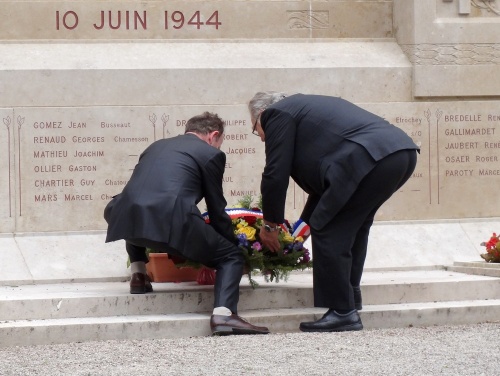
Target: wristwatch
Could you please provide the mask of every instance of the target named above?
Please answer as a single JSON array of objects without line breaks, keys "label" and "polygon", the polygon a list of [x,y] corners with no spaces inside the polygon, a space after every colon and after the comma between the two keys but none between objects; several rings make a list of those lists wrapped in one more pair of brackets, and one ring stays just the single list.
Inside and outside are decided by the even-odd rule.
[{"label": "wristwatch", "polygon": [[278,230],[278,226],[274,227],[272,227],[267,224],[265,224],[264,227],[265,231],[268,232],[274,232]]}]

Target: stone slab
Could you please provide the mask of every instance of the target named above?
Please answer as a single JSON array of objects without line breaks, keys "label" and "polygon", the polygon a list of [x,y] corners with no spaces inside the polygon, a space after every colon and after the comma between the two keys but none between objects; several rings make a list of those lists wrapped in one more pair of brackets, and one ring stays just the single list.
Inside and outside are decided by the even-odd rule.
[{"label": "stone slab", "polygon": [[476,262],[478,261],[475,262],[456,262],[455,261],[454,266],[459,266],[464,267],[488,269],[495,270],[500,270],[500,263],[488,263],[484,261]]},{"label": "stone slab", "polygon": [[[229,206],[234,206],[244,194],[259,195],[260,175],[264,165],[264,144],[252,136],[246,106],[242,105],[221,106],[104,107],[54,108],[19,108],[14,111],[17,126],[11,158],[15,163],[15,168],[5,168],[4,175],[11,174],[17,183],[12,185],[10,201],[16,203],[14,216],[15,232],[71,231],[88,231],[103,230],[107,227],[101,213],[113,195],[119,193],[127,181],[140,153],[154,140],[171,137],[183,133],[184,125],[188,118],[204,111],[217,112],[226,121],[227,131],[222,149],[227,155],[224,189]],[[492,218],[500,216],[495,194],[500,172],[497,168],[500,146],[497,136],[500,119],[497,101],[481,101],[479,102],[363,103],[359,105],[385,118],[408,133],[421,148],[416,170],[411,179],[377,212],[377,221],[404,221],[431,219]],[[299,217],[306,198],[305,194],[292,182],[289,188],[287,206],[287,218],[293,222]],[[0,204],[5,213],[9,212],[9,199]],[[478,184],[483,194],[477,195]]]},{"label": "stone slab", "polygon": [[454,266],[450,266],[452,267],[447,267],[447,270],[464,273],[476,275],[481,275],[495,277],[500,277],[500,268],[496,269],[485,267],[476,267]]},{"label": "stone slab", "polygon": [[0,264],[0,285],[7,284],[15,284],[20,280],[26,283],[29,281],[33,281],[33,277],[13,234],[9,235],[3,233],[0,237],[0,256],[3,261]]},{"label": "stone slab", "polygon": [[213,40],[259,38],[305,39],[326,37],[333,38],[373,38],[390,37],[392,33],[392,3],[388,1],[361,0],[305,1],[248,0],[244,1],[224,0],[200,1],[129,1],[125,3],[117,1],[89,0],[82,2],[52,1],[23,1],[1,0],[0,5],[0,16],[4,21],[0,26],[0,39],[13,41],[48,40],[78,40],[86,39],[95,41],[200,39]]},{"label": "stone slab", "polygon": [[[477,234],[473,231],[469,232],[464,229],[461,221],[437,222],[408,222],[396,224],[386,223],[376,223],[371,231],[365,268],[379,268],[405,266],[410,267],[440,265],[450,265],[455,261],[481,260],[480,254],[484,252],[484,247],[479,246],[480,242],[472,242],[470,237],[477,238]],[[480,222],[482,228],[497,229],[500,224],[497,220],[492,222]]]},{"label": "stone slab", "polygon": [[398,305],[398,304],[367,307],[367,309],[360,312],[361,318],[366,329],[402,327],[422,327],[434,325],[467,325],[476,323],[497,322],[500,311],[500,300],[479,300],[448,302],[435,302],[407,304]]},{"label": "stone slab", "polygon": [[414,96],[427,98],[436,97],[479,97],[500,95],[500,42],[497,32],[500,26],[500,17],[492,12],[475,7],[471,8],[471,12],[460,14],[457,2],[447,2],[440,0],[394,0],[394,19],[395,37],[414,66]]},{"label": "stone slab", "polygon": [[445,43],[449,44],[466,43],[499,43],[497,30],[500,22],[500,17],[490,12],[477,10],[467,15],[459,15],[457,1],[447,2],[440,0],[393,0],[394,8],[394,25],[398,41],[402,44],[436,44]]},{"label": "stone slab", "polygon": [[41,320],[22,322],[0,323],[0,347],[15,346],[23,344],[28,345],[51,344],[85,341],[92,341],[155,338],[178,338],[186,336],[205,336],[210,334],[209,314],[184,314],[168,316],[164,315],[140,316],[120,316],[100,318],[81,318],[54,320]]},{"label": "stone slab", "polygon": [[[92,234],[76,233],[25,234],[0,238],[0,252],[8,256],[9,262],[0,264],[0,285],[7,285],[39,283],[100,281],[125,280],[129,275],[129,271],[126,267],[127,258],[122,241],[105,244],[103,231]],[[451,265],[456,261],[481,261],[480,255],[484,250],[480,243],[489,239],[491,233],[500,228],[500,219],[493,220],[432,222],[428,221],[408,222],[376,222],[372,228],[365,267],[366,271],[401,270],[412,268],[432,268],[438,265]],[[310,242],[305,245],[311,249]]]},{"label": "stone slab", "polygon": [[[13,287],[0,287],[0,347],[91,341],[154,338],[173,338],[210,335],[209,322],[211,306],[205,302],[193,312],[179,312],[188,308],[189,300],[196,304],[199,299],[198,294],[209,296],[210,286],[196,286],[191,283],[175,283],[155,284],[156,293],[137,296],[128,294],[128,284],[124,282],[37,285]],[[364,273],[362,284],[364,307],[360,313],[365,329],[417,326],[470,324],[496,321],[500,312],[499,278],[468,275],[441,270],[422,270],[416,271],[368,272]],[[272,332],[296,332],[300,322],[315,320],[323,316],[324,308],[312,308],[311,301],[293,302],[294,290],[308,290],[311,295],[312,277],[308,272],[292,274],[288,283],[270,284],[252,290],[243,279],[240,315],[255,325],[268,325]],[[289,301],[294,308],[277,307],[276,301]],[[171,311],[171,303],[175,304],[177,310]]]},{"label": "stone slab", "polygon": [[313,91],[320,94],[333,94],[358,102],[372,101],[376,92],[377,101],[406,101],[411,99],[411,65],[395,41],[362,41],[340,42],[319,40],[312,42],[263,42],[203,43],[96,43],[18,44],[12,43],[0,44],[0,81],[0,107],[47,106],[51,107],[94,106],[222,105],[247,103],[254,93],[264,89],[272,83],[273,88],[285,91]]},{"label": "stone slab", "polygon": [[124,250],[124,241],[119,241],[114,243],[104,244],[105,235],[101,232],[91,233],[81,233],[61,233],[18,234],[10,238],[0,238],[0,252],[4,261],[0,267],[0,284],[7,285],[42,283],[53,283],[79,281],[124,281],[128,275],[126,254]]},{"label": "stone slab", "polygon": [[[443,66],[441,65],[428,66],[430,65],[417,65],[414,69],[414,92],[415,97],[446,97],[451,95],[467,97],[468,96],[496,96],[500,95],[500,64],[490,66],[478,65]],[[498,44],[497,51],[500,60],[500,44]],[[478,82],[483,83],[478,86]]]},{"label": "stone slab", "polygon": [[[49,108],[27,107],[4,112],[4,118],[15,122],[16,132],[11,133],[11,163],[3,166],[2,175],[9,176],[12,184],[8,198],[0,203],[0,208],[4,214],[1,232],[28,233],[13,246],[6,244],[0,252],[20,252],[13,263],[24,262],[29,274],[20,273],[17,279],[4,267],[0,280],[24,282],[59,279],[122,278],[127,275],[122,262],[124,252],[118,243],[105,247],[116,247],[116,255],[90,273],[86,263],[70,261],[69,256],[73,253],[85,255],[96,261],[104,245],[105,222],[102,217],[104,207],[114,194],[120,192],[143,149],[154,140],[182,133],[183,125],[188,118],[205,110],[217,112],[227,121],[227,133],[223,148],[227,155],[226,173],[224,187],[229,206],[234,205],[245,193],[258,197],[261,170],[264,164],[263,143],[251,136],[247,110],[245,105],[212,106],[110,107]],[[395,268],[409,266],[451,265],[455,261],[481,260],[479,255],[484,252],[480,244],[498,231],[500,214],[496,191],[500,174],[496,168],[500,146],[496,136],[500,119],[497,101],[439,102],[358,103],[363,107],[384,117],[407,132],[422,148],[416,171],[407,184],[380,209],[372,232],[366,266],[373,268]],[[292,221],[299,218],[306,196],[292,181],[287,201],[287,218]],[[90,231],[101,231],[89,245],[79,240]],[[60,258],[59,263],[50,259],[55,253]],[[245,189],[241,189],[240,181],[246,181]],[[48,237],[42,235],[43,231],[53,233]],[[401,244],[405,245],[406,252],[401,252]],[[42,266],[40,260],[51,265]],[[481,195],[476,194],[480,185]]]},{"label": "stone slab", "polygon": [[[210,312],[213,306],[213,286],[199,286],[195,282],[175,283],[153,283],[154,293],[141,295],[129,295],[128,282],[93,282],[91,283],[75,283],[43,284],[16,286],[0,286],[0,321],[45,319],[50,320],[76,318],[146,315],[175,315],[187,313],[201,313]],[[442,301],[500,299],[500,279],[486,276],[470,275],[442,270],[368,271],[364,273],[361,285],[364,305],[403,304]],[[312,274],[308,273],[292,273],[287,282],[265,282],[262,277],[255,277],[260,284],[258,288],[252,290],[245,275],[241,283],[239,310],[246,311],[265,309],[297,309],[307,307],[313,307]]]},{"label": "stone slab", "polygon": [[[101,318],[81,318],[57,320],[41,320],[0,323],[0,347],[39,345],[89,341],[122,340],[164,338],[175,338],[199,336],[210,336],[210,313],[200,314],[120,316]],[[411,304],[368,307],[359,313],[365,329],[410,327],[415,326],[423,327],[434,325],[459,325],[474,324],[497,321],[500,310],[500,300],[476,301],[444,302],[420,304]],[[299,309],[277,309],[250,311],[241,311],[239,314],[254,325],[266,325],[274,333],[298,332],[299,322],[318,320],[324,313],[324,309],[309,308]]]}]

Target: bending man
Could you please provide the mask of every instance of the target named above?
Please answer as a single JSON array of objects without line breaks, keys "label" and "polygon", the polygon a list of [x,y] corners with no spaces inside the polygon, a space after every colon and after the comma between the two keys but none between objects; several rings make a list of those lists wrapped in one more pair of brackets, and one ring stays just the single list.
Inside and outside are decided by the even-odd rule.
[{"label": "bending man", "polygon": [[324,316],[317,321],[300,323],[300,330],[311,332],[361,330],[363,326],[357,310],[362,309],[360,285],[367,249],[369,232],[378,208],[409,179],[416,165],[416,145],[402,130],[392,125],[382,118],[340,98],[316,95],[297,94],[290,96],[277,92],[260,92],[248,103],[254,131],[265,144],[266,162],[261,183],[264,223],[259,235],[264,246],[274,251],[279,248],[277,226],[284,221],[285,200],[290,176],[309,195],[301,217],[311,228],[313,260],[313,286],[315,306],[328,308]]},{"label": "bending man", "polygon": [[[244,258],[233,232],[231,220],[225,211],[226,203],[223,194],[222,184],[226,158],[225,154],[219,150],[223,140],[224,124],[217,115],[206,112],[188,120],[184,135],[156,141],[142,153],[130,179],[120,194],[114,197],[106,207],[104,214],[108,227],[106,242],[126,239],[126,249],[131,261],[132,277],[130,284],[130,293],[145,293],[153,290],[146,272],[146,247],[183,257],[216,269],[216,279],[214,289],[214,309],[210,323],[213,334],[264,334],[269,332],[267,328],[252,325],[237,316],[237,306],[239,298],[239,286],[244,265]],[[197,205],[204,197],[211,223],[206,225]]]}]

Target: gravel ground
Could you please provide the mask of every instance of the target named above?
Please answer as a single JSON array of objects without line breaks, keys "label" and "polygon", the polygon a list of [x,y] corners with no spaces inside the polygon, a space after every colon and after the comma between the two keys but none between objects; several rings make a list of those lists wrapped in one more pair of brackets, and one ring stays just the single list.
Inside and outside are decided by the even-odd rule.
[{"label": "gravel ground", "polygon": [[383,329],[344,333],[296,333],[255,336],[201,337],[192,338],[94,342],[39,346],[0,348],[0,376],[59,375],[177,375],[215,375],[219,376],[250,375],[288,376],[295,375],[472,375],[500,375],[500,363],[497,358],[500,345],[500,322],[486,324],[462,326],[448,326],[421,328]]}]

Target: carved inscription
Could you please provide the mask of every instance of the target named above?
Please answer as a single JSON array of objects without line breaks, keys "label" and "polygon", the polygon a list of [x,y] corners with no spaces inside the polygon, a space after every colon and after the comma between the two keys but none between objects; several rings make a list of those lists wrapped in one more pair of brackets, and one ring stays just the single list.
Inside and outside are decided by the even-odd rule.
[{"label": "carved inscription", "polygon": [[[99,229],[103,227],[102,211],[109,200],[124,188],[141,153],[147,146],[156,140],[183,134],[187,120],[193,115],[171,118],[170,114],[154,111],[143,113],[139,116],[134,110],[126,109],[124,114],[116,111],[117,116],[101,114],[97,109],[87,114],[83,111],[76,109],[66,114],[56,111],[36,109],[33,116],[23,115],[19,119],[26,119],[18,137],[20,153],[19,188],[21,224],[32,230],[46,231],[85,228]],[[246,194],[258,196],[259,175],[263,168],[254,162],[258,147],[264,148],[259,138],[250,138],[248,120],[227,116],[225,122],[224,142],[221,149],[226,153],[225,174],[223,180],[224,189],[229,205],[233,205]],[[49,213],[61,213],[52,221],[43,220]]]},{"label": "carved inscription", "polygon": [[329,22],[329,11],[317,11],[304,10],[300,11],[287,11],[288,21],[288,29],[327,29],[330,27]]},{"label": "carved inscription", "polygon": [[[424,117],[408,113],[404,113],[388,119],[391,122],[396,126],[404,130],[413,140],[421,148],[421,152],[427,150],[429,146],[429,139],[424,127],[425,121]],[[410,179],[398,192],[408,195],[408,200],[423,201],[430,201],[431,193],[428,188],[428,183],[431,172],[427,169],[423,163],[419,163],[417,166]]]},{"label": "carved inscription", "polygon": [[[152,16],[145,10],[118,10],[114,11],[108,10],[102,10],[96,13],[95,22],[89,21],[95,30],[148,30],[148,24],[157,23],[157,12]],[[163,26],[164,30],[172,29],[177,30],[188,27],[194,28],[198,30],[211,27],[218,30],[222,23],[219,17],[219,11],[215,10],[206,17],[200,10],[187,13],[179,10],[165,10],[163,13]],[[79,27],[81,17],[75,10],[61,11],[57,10],[55,13],[55,30],[73,30]],[[88,18],[92,18],[87,15]]]},{"label": "carved inscription", "polygon": [[500,114],[487,113],[483,114],[479,113],[455,113],[451,114],[444,114],[442,118],[443,122],[438,132],[445,137],[441,137],[442,155],[440,162],[444,164],[444,178],[470,178],[474,179],[492,177],[500,175],[500,169],[498,166],[498,157],[500,153],[500,136],[497,129],[500,124]]},{"label": "carved inscription", "polygon": [[2,119],[2,125],[0,129],[0,151],[1,151],[0,166],[0,225],[5,231],[13,225],[12,219],[14,215],[13,198],[13,180],[14,182],[13,156],[12,152],[14,145],[14,131],[15,129],[12,111],[6,110],[0,110],[0,116]]},{"label": "carved inscription", "polygon": [[[126,185],[142,151],[155,140],[183,134],[186,122],[194,114],[204,112],[203,108],[176,109],[173,113],[154,109],[122,108],[109,110],[97,109],[23,109],[23,113],[3,116],[3,144],[11,149],[4,159],[3,185],[4,196],[10,191],[11,203],[4,199],[3,214],[16,216],[17,231],[50,231],[106,228],[102,213],[106,203]],[[461,102],[460,106],[440,103],[369,104],[365,108],[384,117],[409,135],[421,148],[416,169],[409,180],[380,210],[377,219],[414,219],[494,216],[499,211],[489,201],[500,182],[500,115],[493,102]],[[249,120],[244,114],[223,108],[220,115],[225,121],[224,143],[221,148],[226,154],[225,174],[223,180],[224,194],[230,207],[245,195],[260,196],[259,187],[265,162],[264,145],[259,138],[252,135]],[[298,218],[307,196],[291,181],[287,201],[287,209],[291,218]],[[479,186],[484,193],[477,196]]]},{"label": "carved inscription", "polygon": [[417,65],[496,65],[500,64],[499,54],[500,50],[500,44],[490,43],[478,43],[474,44],[423,44],[401,45],[402,49],[412,64]]},{"label": "carved inscription", "polygon": [[500,139],[499,135],[500,115],[495,102],[462,102],[453,102],[410,104],[372,104],[364,106],[368,110],[378,114],[406,132],[421,149],[417,157],[417,166],[410,179],[381,208],[377,215],[379,220],[406,219],[458,218],[498,216],[498,210],[496,203],[496,188],[500,182]]},{"label": "carved inscription", "polygon": [[[35,109],[18,116],[19,132],[17,136],[18,147],[20,151],[18,165],[20,231],[50,231],[78,229],[99,229],[102,222],[102,211],[106,203],[123,188],[140,152],[154,140],[155,136],[150,127],[145,127],[148,117],[143,114],[140,120],[131,110],[109,114],[91,110],[81,111],[73,109],[66,112],[59,110]],[[47,222],[47,216],[51,216],[51,220]]]}]

